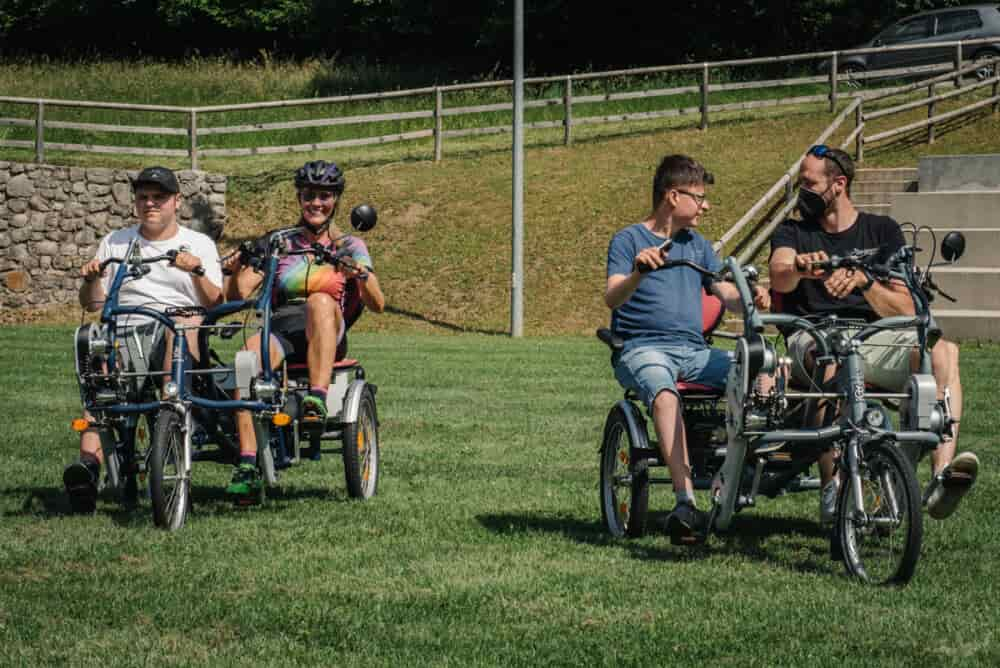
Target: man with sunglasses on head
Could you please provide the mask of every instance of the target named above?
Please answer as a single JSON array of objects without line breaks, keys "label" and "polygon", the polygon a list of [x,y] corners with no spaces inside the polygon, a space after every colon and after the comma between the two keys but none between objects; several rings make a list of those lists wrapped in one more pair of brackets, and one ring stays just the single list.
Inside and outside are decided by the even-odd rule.
[{"label": "man with sunglasses on head", "polygon": [[[140,253],[145,257],[159,256],[171,251],[178,251],[173,263],[158,262],[147,264],[148,272],[143,277],[124,282],[118,294],[120,306],[143,306],[159,310],[169,307],[213,306],[221,301],[221,266],[215,244],[207,235],[179,225],[177,216],[181,201],[180,187],[175,173],[164,167],[156,166],[143,169],[132,182],[135,211],[139,224],[109,233],[101,240],[96,256],[79,270],[83,281],[79,294],[80,304],[89,312],[102,309],[117,266],[113,265],[102,270],[100,264],[108,258],[123,258],[133,240],[138,240]],[[120,350],[125,363],[138,372],[169,370],[170,359],[164,352],[172,347],[172,334],[156,322],[143,316],[130,316],[126,322],[119,322],[124,343]],[[64,484],[74,512],[92,512],[95,508],[100,470],[103,457],[98,430],[90,427],[81,434],[79,460],[64,470]],[[197,355],[197,338],[195,330],[187,333],[190,353]],[[175,317],[176,322],[195,323],[197,317]]]},{"label": "man with sunglasses on head", "polygon": [[[729,352],[708,347],[702,332],[702,295],[706,289],[737,313],[743,309],[734,284],[708,280],[692,268],[680,265],[657,271],[668,260],[689,260],[716,273],[723,268],[709,241],[696,231],[702,214],[710,210],[705,187],[715,181],[700,163],[681,154],[664,156],[654,176],[652,190],[652,211],[646,219],[616,232],[608,247],[605,302],[612,311],[611,330],[625,340],[623,349],[611,356],[617,381],[627,389],[636,389],[653,420],[663,459],[670,471],[677,504],[668,518],[667,528],[674,542],[691,543],[706,535],[708,514],[696,507],[677,381],[686,381],[724,389],[731,360]],[[769,308],[770,300],[767,291],[757,287],[755,302],[759,308]]]},{"label": "man with sunglasses on head", "polygon": [[[870,322],[888,316],[914,314],[914,306],[907,288],[898,282],[880,283],[863,271],[839,269],[830,274],[812,269],[812,263],[856,250],[879,249],[887,256],[906,244],[901,229],[893,218],[857,211],[850,198],[850,187],[855,174],[854,162],[846,152],[821,145],[810,147],[799,168],[800,187],[797,207],[801,220],[786,220],[775,231],[771,240],[770,277],[772,290],[783,294],[783,310],[803,315],[831,314]],[[962,407],[962,391],[959,373],[958,346],[941,338],[932,349],[932,367],[940,398],[949,396],[954,424],[952,437],[942,442],[931,456],[937,484],[928,501],[928,513],[938,520],[949,516],[976,479],[979,464],[975,454],[967,452],[954,456]],[[872,337],[861,347],[867,381],[883,390],[902,392],[918,360],[915,330],[887,330]],[[812,338],[803,332],[791,333],[787,340],[795,380],[804,387],[812,383]],[[821,493],[820,518],[825,524],[834,521],[839,482],[835,476],[834,454],[830,450],[820,460]],[[828,380],[836,370],[827,368]]]},{"label": "man with sunglasses on head", "polygon": [[[318,244],[344,254],[344,261],[336,266],[318,262],[312,254],[285,255],[280,259],[273,287],[273,306],[270,348],[270,360],[275,369],[284,361],[308,364],[310,389],[301,406],[305,417],[323,421],[327,418],[326,397],[338,349],[352,320],[361,310],[362,305],[378,313],[384,310],[385,300],[366,244],[359,238],[341,233],[333,220],[347,183],[344,174],[336,163],[317,160],[307,162],[295,172],[294,182],[300,215],[298,229],[284,237],[283,242],[288,250],[304,250]],[[237,504],[246,505],[256,502],[262,484],[256,465],[257,445],[250,412],[239,410],[236,414],[240,445],[240,456],[227,492]],[[227,280],[226,293],[229,300],[246,299],[262,284],[263,275],[250,266],[238,267],[239,254],[235,254],[227,268],[235,273]],[[258,334],[248,340],[246,348],[260,355],[262,337]]]}]

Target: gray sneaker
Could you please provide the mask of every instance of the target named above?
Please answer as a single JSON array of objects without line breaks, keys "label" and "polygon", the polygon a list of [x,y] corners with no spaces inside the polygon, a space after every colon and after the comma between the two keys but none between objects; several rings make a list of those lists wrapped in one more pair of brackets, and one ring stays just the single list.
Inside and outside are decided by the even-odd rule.
[{"label": "gray sneaker", "polygon": [[824,525],[830,525],[835,521],[837,509],[837,499],[839,492],[839,485],[838,480],[834,478],[821,488],[820,499],[820,523]]},{"label": "gray sneaker", "polygon": [[927,503],[928,514],[935,519],[944,519],[951,515],[957,508],[961,500],[974,484],[978,473],[979,461],[976,455],[970,452],[962,452],[952,460],[939,475],[935,476],[934,487],[929,496]]}]

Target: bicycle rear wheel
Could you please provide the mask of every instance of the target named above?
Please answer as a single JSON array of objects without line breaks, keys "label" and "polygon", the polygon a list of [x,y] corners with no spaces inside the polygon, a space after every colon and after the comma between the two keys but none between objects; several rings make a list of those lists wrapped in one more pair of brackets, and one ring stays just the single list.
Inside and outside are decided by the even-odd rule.
[{"label": "bicycle rear wheel", "polygon": [[633,448],[628,422],[620,407],[616,406],[608,416],[605,427],[600,459],[600,489],[602,520],[608,532],[617,537],[638,537],[644,534],[648,507],[649,487],[648,469],[635,471],[631,459]]},{"label": "bicycle rear wheel", "polygon": [[837,536],[848,573],[869,583],[879,585],[904,584],[912,578],[919,556],[922,539],[922,519],[920,493],[913,471],[894,442],[885,440],[864,445],[859,467],[863,512],[856,511],[856,497],[850,479],[842,485],[838,501],[837,522]]}]

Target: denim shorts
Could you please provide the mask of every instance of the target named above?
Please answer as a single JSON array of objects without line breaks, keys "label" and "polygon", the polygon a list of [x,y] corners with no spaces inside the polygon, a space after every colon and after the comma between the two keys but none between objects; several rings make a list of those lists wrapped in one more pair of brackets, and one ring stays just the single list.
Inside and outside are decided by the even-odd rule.
[{"label": "denim shorts", "polygon": [[651,411],[653,402],[660,392],[665,390],[677,394],[676,382],[681,381],[700,384],[720,389],[725,388],[728,373],[733,357],[732,352],[708,347],[703,348],[669,345],[648,345],[633,348],[621,355],[614,367],[616,379],[626,389],[635,389],[647,410]]}]

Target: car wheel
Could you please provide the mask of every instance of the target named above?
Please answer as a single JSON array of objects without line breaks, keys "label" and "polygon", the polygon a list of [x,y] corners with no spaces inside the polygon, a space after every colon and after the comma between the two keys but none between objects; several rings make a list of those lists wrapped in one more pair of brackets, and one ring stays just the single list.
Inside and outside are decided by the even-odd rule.
[{"label": "car wheel", "polygon": [[973,60],[977,67],[974,71],[975,78],[980,81],[992,78],[996,73],[996,63],[991,62],[1000,55],[1000,53],[990,50],[978,52],[974,57]]},{"label": "car wheel", "polygon": [[866,79],[857,75],[865,73],[865,68],[859,65],[853,64],[846,64],[841,69],[841,73],[846,77],[839,82],[846,88],[855,90],[863,88],[866,82]]}]

